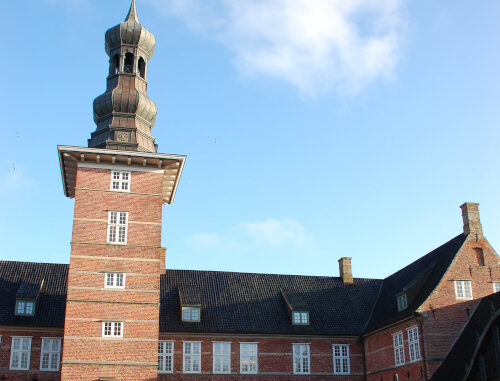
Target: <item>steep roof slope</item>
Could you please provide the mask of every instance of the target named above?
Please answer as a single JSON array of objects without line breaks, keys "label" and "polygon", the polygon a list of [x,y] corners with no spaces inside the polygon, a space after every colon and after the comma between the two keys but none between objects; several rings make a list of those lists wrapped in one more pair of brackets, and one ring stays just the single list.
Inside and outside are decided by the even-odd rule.
[{"label": "steep roof slope", "polygon": [[[432,376],[431,381],[448,380],[463,380],[466,375],[466,371],[474,365],[473,361],[473,357],[477,350],[479,345],[485,344],[488,339],[487,334],[492,325],[487,324],[496,319],[498,325],[500,306],[500,292],[483,298],[477,307],[447,356],[440,366]],[[489,334],[492,338],[494,333],[490,330]],[[478,340],[484,336],[485,339],[482,341]]]},{"label": "steep roof slope", "polygon": [[[370,279],[354,279],[354,285],[344,284],[340,277],[327,277],[204,271],[177,270],[168,270],[161,278],[160,332],[283,334],[293,334],[360,335],[371,311],[382,281]],[[295,299],[299,298],[310,310],[310,326],[292,326],[282,292]],[[179,290],[183,293],[196,294],[196,298],[201,304],[201,321],[197,323],[181,322]]]},{"label": "steep roof slope", "polygon": [[[57,327],[62,328],[64,324],[68,268],[68,264],[57,264],[22,262],[0,261],[0,288],[1,292],[0,303],[0,325],[26,326]],[[36,287],[40,290],[35,309],[35,315],[31,317],[27,316],[17,316],[14,314],[15,310],[16,296],[21,297],[31,297],[36,294],[32,292]],[[30,295],[26,294],[27,290],[30,291]]]},{"label": "steep roof slope", "polygon": [[[402,269],[393,274],[384,280],[376,305],[370,320],[366,327],[365,332],[369,332],[404,318],[413,314],[420,305],[424,302],[439,283],[457,253],[465,241],[466,235],[461,234]],[[407,308],[399,312],[397,308],[396,295],[405,291],[407,298]]]}]

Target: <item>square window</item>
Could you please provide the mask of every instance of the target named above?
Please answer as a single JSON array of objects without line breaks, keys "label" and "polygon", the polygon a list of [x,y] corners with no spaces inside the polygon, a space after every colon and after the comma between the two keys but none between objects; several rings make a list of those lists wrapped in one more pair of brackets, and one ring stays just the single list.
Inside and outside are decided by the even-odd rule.
[{"label": "square window", "polygon": [[245,374],[256,374],[258,371],[258,358],[257,343],[240,343],[240,373]]},{"label": "square window", "polygon": [[108,321],[102,323],[102,337],[111,338],[122,338],[123,336],[123,322],[116,322]]},{"label": "square window", "polygon": [[105,273],[105,288],[125,288],[125,274],[121,273]]},{"label": "square window", "polygon": [[32,337],[12,337],[11,355],[10,364],[10,369],[15,370],[29,370],[31,349],[31,345]]},{"label": "square window", "polygon": [[350,372],[349,345],[345,345],[333,344],[333,358],[334,374],[349,374]]},{"label": "square window", "polygon": [[213,342],[213,373],[231,373],[231,343],[227,342]]},{"label": "square window", "polygon": [[309,323],[309,313],[306,311],[293,311],[292,315],[293,317],[293,324],[296,325],[308,325]]},{"label": "square window", "polygon": [[173,373],[174,347],[174,342],[168,341],[158,341],[158,373]]},{"label": "square window", "polygon": [[111,177],[110,190],[115,191],[125,192],[129,192],[130,190],[130,182],[131,174],[130,172],[122,171],[111,171]]},{"label": "square window", "polygon": [[58,371],[60,364],[61,342],[61,338],[42,338],[42,346],[40,364],[40,369],[46,371]]},{"label": "square window", "polygon": [[456,300],[457,299],[465,299],[469,300],[472,299],[471,281],[461,280],[454,280]]},{"label": "square window", "polygon": [[15,311],[15,315],[21,315],[32,316],[34,315],[35,301],[17,300],[16,303]]},{"label": "square window", "polygon": [[184,373],[201,373],[201,342],[183,342],[183,369]]},{"label": "square window", "polygon": [[182,307],[182,321],[189,322],[199,322],[200,320],[200,308],[198,307]]},{"label": "square window", "polygon": [[293,348],[293,374],[310,374],[310,357],[309,344],[292,344]]}]

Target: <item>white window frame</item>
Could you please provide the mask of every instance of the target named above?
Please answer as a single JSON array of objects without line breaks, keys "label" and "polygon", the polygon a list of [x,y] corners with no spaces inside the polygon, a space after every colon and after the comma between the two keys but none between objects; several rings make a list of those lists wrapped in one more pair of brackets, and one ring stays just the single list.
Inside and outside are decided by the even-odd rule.
[{"label": "white window frame", "polygon": [[349,345],[345,344],[332,344],[333,360],[333,364],[334,374],[342,375],[346,375],[350,374],[350,349]]},{"label": "white window frame", "polygon": [[493,290],[496,294],[496,292],[500,292],[500,282],[493,282]]},{"label": "white window frame", "polygon": [[456,299],[463,300],[471,300],[473,299],[472,292],[472,288],[471,281],[469,280],[455,280],[454,282]]},{"label": "white window frame", "polygon": [[108,243],[119,244],[127,244],[128,228],[128,212],[120,211],[108,211],[108,218],[107,241]]},{"label": "white window frame", "polygon": [[[183,342],[183,373],[201,373],[201,342],[185,341],[187,342]],[[194,359],[198,359],[199,370],[193,370]],[[197,353],[193,353],[193,348],[195,345],[198,349]],[[190,353],[187,353],[186,350],[189,346],[190,350]]]},{"label": "white window frame", "polygon": [[402,330],[393,334],[394,358],[395,366],[400,366],[405,364],[404,342],[404,338]]},{"label": "white window frame", "polygon": [[[213,342],[213,374],[231,374],[231,342],[223,342]],[[226,367],[228,369],[223,369]]]},{"label": "white window frame", "polygon": [[409,361],[410,363],[418,361],[421,359],[420,354],[420,348],[418,328],[417,326],[412,326],[414,327],[407,328],[408,344],[409,357]]},{"label": "white window frame", "polygon": [[[293,355],[293,374],[310,374],[310,344],[306,343],[292,343]],[[304,348],[307,348],[307,354],[305,355],[302,354]]]},{"label": "white window frame", "polygon": [[[173,373],[174,367],[174,341],[159,340],[158,345],[158,363],[159,361],[158,373]],[[166,369],[168,364],[167,359],[170,359],[170,369]]]},{"label": "white window frame", "polygon": [[[124,289],[125,287],[126,275],[125,273],[111,272],[106,272],[104,278],[104,287],[107,288],[111,288]],[[119,280],[121,277],[121,285],[119,285]],[[110,280],[111,284],[109,284],[110,282],[108,282]]]},{"label": "white window frame", "polygon": [[[41,351],[40,358],[40,371],[59,371],[60,367],[60,359],[62,342],[61,338],[49,337],[42,337]],[[43,368],[43,360],[44,354],[48,354],[48,361],[49,367]],[[58,342],[57,349],[58,350],[54,350],[53,345],[54,342]],[[46,350],[44,344],[48,341],[49,350]],[[54,368],[54,360],[56,365]],[[55,354],[55,358],[53,357]]]},{"label": "white window frame", "polygon": [[[258,374],[258,343],[244,342],[240,342],[240,374]],[[249,351],[244,350],[245,347],[253,348]],[[245,365],[248,367],[248,370],[242,370]]]},{"label": "white window frame", "polygon": [[[102,337],[105,338],[123,338],[124,324],[123,322],[113,321],[103,321],[102,324]],[[110,328],[110,334],[106,334],[107,328],[108,324]],[[119,327],[119,334],[116,334],[117,327]]]},{"label": "white window frame", "polygon": [[[31,300],[16,300],[15,311],[15,315],[20,316],[34,316],[35,312],[35,301]],[[28,308],[28,305],[31,305],[31,312],[27,312]],[[22,307],[21,309],[19,308]]]},{"label": "white window frame", "polygon": [[402,294],[397,295],[396,299],[397,301],[397,306],[398,312],[405,310],[407,307],[407,298],[406,293],[402,293]]},{"label": "white window frame", "polygon": [[120,192],[130,192],[131,175],[131,171],[123,171],[111,170],[110,190]]},{"label": "white window frame", "polygon": [[[29,370],[30,368],[31,347],[32,343],[32,337],[24,336],[12,336],[11,349],[10,361],[10,365],[9,370]],[[16,367],[13,366],[15,354],[19,354],[18,361],[18,366]],[[26,355],[26,367],[21,366],[22,360],[22,355]],[[15,340],[19,340],[19,349],[15,350],[14,347]],[[26,341],[28,344],[28,348],[23,349],[23,345]]]},{"label": "white window frame", "polygon": [[309,312],[307,311],[293,311],[292,314],[292,321],[293,325],[309,325]]},{"label": "white window frame", "polygon": [[183,306],[182,308],[181,315],[182,321],[187,322],[200,322],[201,318],[201,309],[200,307],[192,306]]}]

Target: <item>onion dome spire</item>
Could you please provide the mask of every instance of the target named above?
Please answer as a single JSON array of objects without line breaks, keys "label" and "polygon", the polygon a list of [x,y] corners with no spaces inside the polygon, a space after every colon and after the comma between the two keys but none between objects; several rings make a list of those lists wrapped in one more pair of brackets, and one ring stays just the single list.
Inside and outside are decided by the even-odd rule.
[{"label": "onion dome spire", "polygon": [[149,60],[153,58],[155,43],[155,36],[141,25],[137,16],[136,3],[132,0],[131,6],[125,21],[108,30],[105,36],[105,50],[110,59],[110,65],[106,91],[95,99],[93,104],[94,118],[97,128],[92,134],[88,142],[89,147],[149,152],[157,152],[157,146],[151,132],[156,120],[157,108],[155,104],[147,95],[147,71]]}]

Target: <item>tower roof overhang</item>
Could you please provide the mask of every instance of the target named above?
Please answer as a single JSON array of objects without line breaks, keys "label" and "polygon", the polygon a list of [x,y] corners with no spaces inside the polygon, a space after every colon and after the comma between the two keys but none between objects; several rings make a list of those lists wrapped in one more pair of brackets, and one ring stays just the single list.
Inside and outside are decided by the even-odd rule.
[{"label": "tower roof overhang", "polygon": [[182,172],[186,156],[182,155],[162,154],[156,153],[90,148],[67,146],[58,146],[58,151],[64,192],[67,197],[74,198],[75,194],[76,178],[77,170],[80,163],[92,163],[120,168],[126,167],[133,171],[134,167],[138,168],[163,171],[163,183],[162,192],[164,204],[170,204],[174,201],[175,194]]}]

